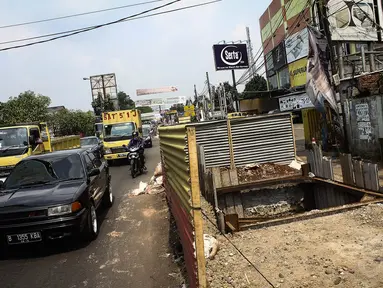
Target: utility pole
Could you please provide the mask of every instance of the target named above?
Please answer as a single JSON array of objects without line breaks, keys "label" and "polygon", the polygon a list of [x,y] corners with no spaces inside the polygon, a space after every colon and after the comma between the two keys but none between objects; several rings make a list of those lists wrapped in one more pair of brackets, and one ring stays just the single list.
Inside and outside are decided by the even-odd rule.
[{"label": "utility pole", "polygon": [[248,46],[248,53],[250,61],[250,66],[251,74],[254,79],[255,76],[255,66],[253,52],[252,44],[251,40],[249,27],[246,27],[247,40]]},{"label": "utility pole", "polygon": [[[330,60],[332,76],[336,74],[337,70],[335,65],[335,61],[332,38],[331,35],[329,24],[326,4],[324,0],[320,0],[316,2],[319,21],[320,27],[323,31],[328,43]],[[337,116],[342,117],[343,126],[344,146],[345,153],[349,153],[349,147],[347,131],[347,124],[345,112],[344,102],[340,94],[340,98],[341,113]],[[337,92],[337,88],[331,78],[328,80],[331,81],[335,93]],[[326,119],[326,117],[323,118]],[[339,121],[340,123],[340,118]]]},{"label": "utility pole", "polygon": [[236,105],[236,111],[239,112],[239,105],[237,89],[236,84],[235,74],[235,70],[233,68],[232,72],[233,88],[233,94],[235,95],[233,95]]},{"label": "utility pole", "polygon": [[207,82],[209,97],[210,101],[212,101],[211,87],[210,86],[209,75],[207,71],[206,74]]}]

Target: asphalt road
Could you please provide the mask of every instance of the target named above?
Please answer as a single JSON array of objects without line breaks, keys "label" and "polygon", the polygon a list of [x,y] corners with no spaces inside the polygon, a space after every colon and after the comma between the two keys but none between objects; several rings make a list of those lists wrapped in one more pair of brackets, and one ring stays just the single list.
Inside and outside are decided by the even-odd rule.
[{"label": "asphalt road", "polygon": [[170,255],[169,240],[169,219],[167,207],[163,195],[144,195],[133,197],[128,192],[138,187],[140,181],[148,182],[159,160],[158,142],[156,141],[153,148],[146,150],[147,164],[149,173],[133,180],[129,173],[129,166],[119,166],[111,167],[113,188],[115,199],[113,207],[99,214],[101,224],[99,237],[94,241],[86,245],[80,245],[71,241],[56,242],[44,247],[37,246],[19,247],[11,253],[7,259],[0,260],[0,287],[5,288],[25,287],[32,288],[50,287],[63,288],[76,288],[80,287],[101,288],[111,287],[116,288],[181,287],[177,266]]}]

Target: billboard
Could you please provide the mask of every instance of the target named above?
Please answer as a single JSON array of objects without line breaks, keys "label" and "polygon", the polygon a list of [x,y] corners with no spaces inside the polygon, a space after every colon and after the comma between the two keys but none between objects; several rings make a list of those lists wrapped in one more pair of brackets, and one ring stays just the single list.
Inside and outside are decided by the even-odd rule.
[{"label": "billboard", "polygon": [[182,104],[186,102],[186,96],[179,96],[177,97],[163,98],[159,98],[147,99],[139,100],[135,101],[136,107],[148,106],[152,106],[169,105]]},{"label": "billboard", "polygon": [[377,31],[375,23],[377,22],[375,17],[374,0],[361,0],[357,1],[353,0],[330,0],[327,5],[331,32],[332,36],[332,40],[339,41],[377,41],[378,39]]},{"label": "billboard", "polygon": [[218,44],[213,46],[213,50],[215,63],[215,67],[217,71],[222,70],[245,69],[249,68],[249,63],[247,49],[247,44]]},{"label": "billboard", "polygon": [[289,111],[300,110],[306,108],[313,108],[314,106],[311,101],[310,97],[306,94],[304,92],[304,94],[288,96],[279,98],[279,103],[280,111],[283,112]]},{"label": "billboard", "polygon": [[308,32],[307,28],[304,29],[292,35],[285,40],[285,47],[286,51],[287,63],[290,63],[300,59],[304,57],[307,57],[308,53]]},{"label": "billboard", "polygon": [[175,92],[179,90],[177,88],[173,86],[168,86],[170,87],[165,87],[150,89],[137,89],[136,91],[136,95],[138,96],[154,94],[164,93]]},{"label": "billboard", "polygon": [[136,107],[151,106],[151,100],[137,100],[136,102],[135,100],[135,105]]},{"label": "billboard", "polygon": [[290,83],[291,87],[296,87],[301,86],[306,84],[307,58],[303,58],[301,59],[289,64],[288,66],[290,78]]},{"label": "billboard", "polygon": [[272,50],[272,54],[274,69],[278,71],[281,68],[286,65],[286,54],[284,45],[284,41],[282,41],[277,47]]}]

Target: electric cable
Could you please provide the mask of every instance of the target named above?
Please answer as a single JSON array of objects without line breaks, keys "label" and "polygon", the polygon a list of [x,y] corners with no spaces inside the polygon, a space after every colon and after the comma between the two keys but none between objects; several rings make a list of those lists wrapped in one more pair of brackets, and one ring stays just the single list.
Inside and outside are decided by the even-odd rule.
[{"label": "electric cable", "polygon": [[167,0],[151,0],[153,1],[149,1],[132,4],[120,6],[109,8],[91,11],[80,13],[62,16],[60,16],[52,18],[48,18],[40,20],[36,20],[32,21],[13,24],[3,25],[5,26],[0,26],[0,29],[16,27],[47,22],[71,18],[88,15],[93,14],[110,11],[122,9],[139,6],[150,4],[158,2],[163,2]]},{"label": "electric cable", "polygon": [[[102,27],[109,26],[114,24],[146,18],[161,15],[179,11],[208,5],[223,1],[224,0],[215,0],[198,4],[192,5],[187,6],[175,9],[154,13],[148,15],[140,16],[141,15],[157,10],[181,1],[182,0],[176,0],[166,4],[138,13],[125,17],[121,19],[106,23],[79,29],[71,30],[63,32],[53,33],[57,35],[61,34],[65,34],[44,40],[13,46],[0,49],[0,51],[4,51],[8,50],[21,48],[35,45],[50,42],[55,40],[72,36],[82,33],[97,29]],[[48,37],[45,35],[40,35],[42,36],[31,37],[35,39],[39,38]],[[25,41],[29,38],[25,39],[13,40],[14,41]],[[4,42],[0,44],[5,44]]]},{"label": "electric cable", "polygon": [[211,220],[207,214],[202,210],[203,211],[201,211],[203,215],[214,227],[235,249],[248,263],[250,265],[258,272],[261,276],[271,287],[275,288],[275,287],[267,277],[261,272],[259,268],[257,268],[255,264],[236,246],[225,234],[221,232],[217,225],[215,224],[213,220]]}]

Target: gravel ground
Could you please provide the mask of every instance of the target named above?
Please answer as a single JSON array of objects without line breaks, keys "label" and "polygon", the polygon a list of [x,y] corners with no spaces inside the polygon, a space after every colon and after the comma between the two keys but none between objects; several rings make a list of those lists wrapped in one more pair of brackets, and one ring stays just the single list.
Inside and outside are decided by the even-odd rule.
[{"label": "gravel ground", "polygon": [[[207,261],[207,273],[210,287],[272,287],[238,252],[230,243],[229,239],[252,262],[275,287],[286,287],[290,288],[301,287],[315,288],[332,287],[345,287],[377,288],[383,287],[383,204],[372,204],[368,206],[344,213],[271,227],[241,232],[227,236],[229,240],[220,235],[209,221],[205,221],[205,232],[217,238],[220,244],[220,248],[215,258]],[[214,213],[209,205],[203,200],[203,211],[209,218],[214,219]]]}]

